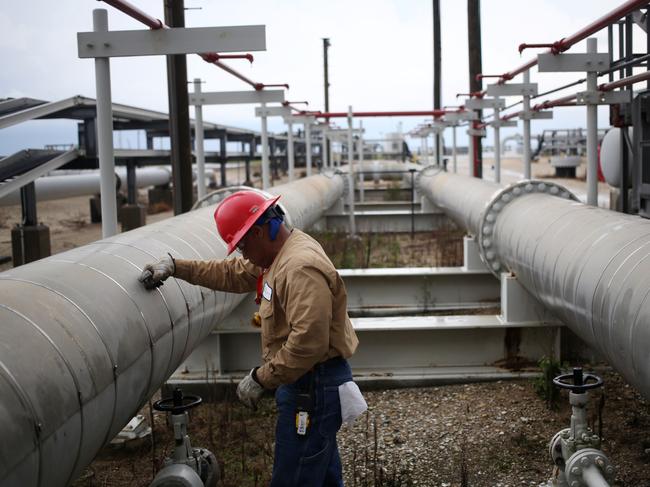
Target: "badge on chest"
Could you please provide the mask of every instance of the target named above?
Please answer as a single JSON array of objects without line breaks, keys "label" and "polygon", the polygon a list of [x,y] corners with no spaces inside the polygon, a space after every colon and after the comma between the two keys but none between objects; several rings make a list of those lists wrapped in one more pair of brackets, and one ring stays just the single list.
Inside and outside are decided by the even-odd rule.
[{"label": "badge on chest", "polygon": [[268,283],[269,282],[265,282],[263,287],[262,294],[263,298],[267,300],[267,301],[271,301],[272,296],[273,294],[273,290]]}]

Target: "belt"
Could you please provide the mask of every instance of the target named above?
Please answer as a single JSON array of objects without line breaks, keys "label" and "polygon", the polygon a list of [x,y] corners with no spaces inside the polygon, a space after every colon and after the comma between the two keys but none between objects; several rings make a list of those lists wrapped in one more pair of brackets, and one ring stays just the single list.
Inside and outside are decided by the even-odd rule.
[{"label": "belt", "polygon": [[342,356],[337,356],[316,364],[295,382],[294,385],[300,392],[307,392],[312,388],[311,383],[313,379],[313,372],[324,372],[329,369],[337,367],[343,364],[345,360]]}]

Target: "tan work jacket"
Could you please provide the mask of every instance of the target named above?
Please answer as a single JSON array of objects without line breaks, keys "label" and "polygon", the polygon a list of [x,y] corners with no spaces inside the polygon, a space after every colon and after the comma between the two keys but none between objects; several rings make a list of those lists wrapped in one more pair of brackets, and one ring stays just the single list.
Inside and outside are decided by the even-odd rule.
[{"label": "tan work jacket", "polygon": [[[347,296],[343,281],[318,242],[303,232],[294,229],[276,257],[270,268],[264,273],[262,297],[260,306],[262,353],[264,364],[257,370],[257,377],[266,388],[274,388],[281,384],[294,382],[316,364],[337,356],[348,358],[356,351],[358,340],[347,314]],[[241,293],[255,291],[261,269],[241,257],[219,261],[197,261],[176,259],[175,276],[191,283],[221,291]]]}]

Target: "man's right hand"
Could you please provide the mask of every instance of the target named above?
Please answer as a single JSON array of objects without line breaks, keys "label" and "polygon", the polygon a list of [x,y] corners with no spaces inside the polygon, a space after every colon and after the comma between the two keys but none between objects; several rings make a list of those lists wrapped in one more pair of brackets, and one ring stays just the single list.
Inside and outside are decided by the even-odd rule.
[{"label": "man's right hand", "polygon": [[169,254],[155,263],[145,265],[145,266],[138,280],[148,289],[153,289],[162,285],[166,279],[174,274],[175,270],[175,263],[173,258]]}]

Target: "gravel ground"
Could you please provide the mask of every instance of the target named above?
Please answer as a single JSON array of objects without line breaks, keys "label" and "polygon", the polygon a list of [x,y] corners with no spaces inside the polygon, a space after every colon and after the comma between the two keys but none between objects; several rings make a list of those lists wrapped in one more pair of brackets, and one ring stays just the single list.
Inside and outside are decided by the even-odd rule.
[{"label": "gravel ground", "polygon": [[[566,393],[561,394],[558,410],[549,410],[544,401],[537,396],[531,380],[512,381],[364,392],[370,410],[350,427],[344,426],[338,436],[346,486],[351,487],[392,487],[405,486],[460,487],[504,487],[544,485],[553,472],[546,445],[556,432],[569,426],[570,411]],[[222,468],[221,487],[248,487],[268,485],[272,464],[275,411],[272,397],[265,398],[258,413],[249,412],[230,397],[220,402],[204,404],[193,413],[190,429],[193,444],[211,449],[216,455]],[[604,450],[616,468],[616,487],[650,487],[650,404],[616,374],[606,372],[604,392],[594,393],[588,418],[597,430],[598,422],[597,408],[601,394],[606,395],[602,412]],[[105,449],[72,486],[146,486],[152,481],[152,472],[161,466],[165,455],[170,454],[173,442],[163,415],[155,414],[156,448],[152,455],[151,441],[123,450]],[[142,412],[148,417],[148,408]]]}]

